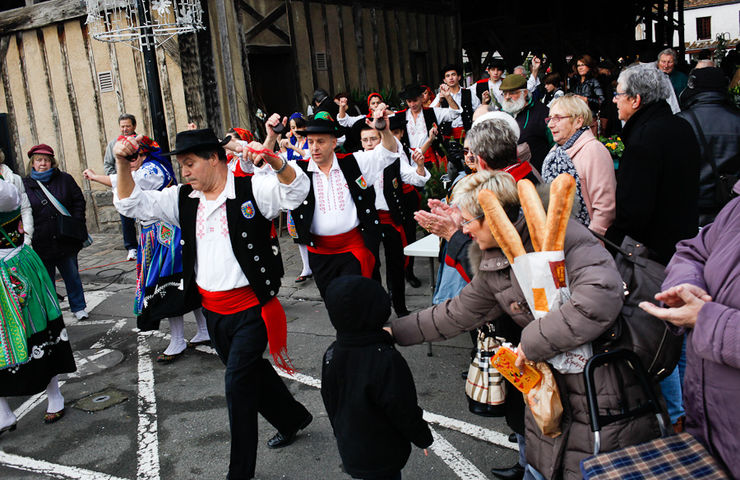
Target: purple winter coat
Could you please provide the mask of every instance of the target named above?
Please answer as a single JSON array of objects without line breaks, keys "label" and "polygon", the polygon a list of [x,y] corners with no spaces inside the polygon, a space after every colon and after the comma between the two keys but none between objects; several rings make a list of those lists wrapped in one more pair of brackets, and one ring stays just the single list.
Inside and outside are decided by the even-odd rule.
[{"label": "purple winter coat", "polygon": [[695,327],[688,331],[686,357],[687,362],[683,390],[686,415],[686,429],[708,448],[711,453],[726,466],[734,478],[740,478],[740,463],[737,458],[740,448],[740,417],[738,413],[738,399],[740,395],[740,198],[736,198],[723,208],[713,223],[704,228],[695,238],[681,241],[677,245],[677,250],[667,268],[667,276],[663,284],[663,290],[686,282],[705,289],[714,301],[705,304],[699,312]]}]

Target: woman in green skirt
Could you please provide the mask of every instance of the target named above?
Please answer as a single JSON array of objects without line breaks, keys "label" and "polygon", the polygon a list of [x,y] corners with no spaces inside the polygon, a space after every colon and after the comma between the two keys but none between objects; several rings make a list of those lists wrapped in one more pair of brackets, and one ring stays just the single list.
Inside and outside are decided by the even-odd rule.
[{"label": "woman in green skirt", "polygon": [[21,197],[16,187],[0,177],[0,433],[15,430],[17,420],[5,397],[33,395],[46,389],[48,401],[47,411],[44,417],[45,423],[53,423],[64,416],[64,399],[59,389],[58,374],[75,372],[76,366],[53,285],[43,264],[32,248],[24,244],[24,232],[20,213]]}]

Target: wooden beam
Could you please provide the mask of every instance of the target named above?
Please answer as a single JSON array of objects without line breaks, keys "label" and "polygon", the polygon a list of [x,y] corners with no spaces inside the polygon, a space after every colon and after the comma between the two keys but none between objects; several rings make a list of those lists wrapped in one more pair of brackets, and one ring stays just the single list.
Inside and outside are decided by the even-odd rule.
[{"label": "wooden beam", "polygon": [[308,0],[303,0],[304,10],[304,19],[306,23],[306,30],[308,35],[309,43],[310,58],[312,73],[313,88],[315,91],[318,87],[317,71],[315,59],[315,49],[313,31],[310,12],[310,5]]},{"label": "wooden beam", "polygon": [[344,26],[343,16],[342,11],[342,5],[336,5],[336,13],[338,21],[339,38],[339,42],[341,55],[341,62],[343,74],[344,84],[344,89],[347,91],[351,91],[351,87],[347,65],[345,45]]},{"label": "wooden beam", "polygon": [[384,31],[384,38],[387,52],[388,72],[387,87],[393,87],[396,83],[394,76],[394,65],[393,58],[394,50],[391,46],[391,26],[388,15],[388,11],[382,8],[381,12]]},{"label": "wooden beam", "polygon": [[258,34],[272,26],[276,27],[269,30],[286,43],[290,43],[290,39],[288,35],[276,26],[274,22],[286,12],[286,7],[284,3],[276,7],[265,16],[258,20],[259,21],[245,32],[245,39],[247,43],[251,42]]},{"label": "wooden beam", "polygon": [[[48,57],[46,50],[46,44],[42,29],[36,29],[36,35],[43,67],[43,72],[47,93],[47,97],[49,104],[49,110],[51,113],[51,118],[53,125],[58,150],[56,155],[60,160],[61,167],[63,171],[67,171],[67,164],[62,135],[61,126],[59,122],[59,116],[50,77],[50,71]],[[86,187],[89,191],[89,181],[85,179]]]},{"label": "wooden beam", "polygon": [[[224,121],[220,106],[213,54],[213,49],[211,35],[209,29],[205,29],[197,32],[196,34],[199,57],[199,72],[194,72],[202,77],[205,109],[205,121],[207,126],[218,132],[223,131],[223,125]],[[203,12],[203,23],[211,28],[213,28],[210,22],[208,8],[206,0],[201,0],[201,4]]]},{"label": "wooden beam", "polygon": [[93,100],[95,107],[95,112],[99,135],[98,136],[100,151],[100,159],[104,158],[107,142],[105,136],[105,127],[102,108],[100,101],[99,91],[95,86],[97,82],[95,70],[95,63],[94,54],[90,44],[90,38],[87,27],[83,19],[80,19],[80,26],[84,48],[88,56],[88,66],[91,82],[93,86],[92,92]]},{"label": "wooden beam", "polygon": [[39,142],[35,116],[28,84],[28,76],[25,57],[24,47],[21,33],[17,31],[15,35],[18,52],[23,90],[23,94],[25,98],[26,113],[28,118],[33,145]]},{"label": "wooden beam", "polygon": [[371,88],[379,90],[384,79],[382,69],[380,54],[378,30],[377,15],[375,7],[369,10],[372,29],[373,57],[375,65],[378,84]]},{"label": "wooden beam", "polygon": [[227,108],[230,116],[229,120],[232,125],[236,125],[239,120],[237,105],[237,101],[236,88],[234,82],[234,72],[231,55],[230,35],[228,29],[227,15],[225,3],[223,1],[215,2],[216,8],[218,36],[224,76],[226,98],[229,104]]},{"label": "wooden beam", "polygon": [[407,54],[408,51],[402,40],[401,28],[398,13],[398,12],[394,10],[392,11],[395,31],[395,36],[397,40],[397,50],[399,59],[399,63],[401,84],[400,88],[404,88],[407,84],[406,73],[406,66],[410,60]]},{"label": "wooden beam", "polygon": [[331,40],[329,34],[328,21],[326,13],[326,5],[322,3],[321,6],[321,13],[324,37],[325,39],[325,48],[329,85],[328,90],[332,95],[336,87],[334,83],[332,65],[331,44]]},{"label": "wooden beam", "polygon": [[24,176],[26,172],[25,168],[27,163],[24,160],[23,150],[21,145],[15,113],[16,110],[14,104],[7,67],[7,52],[11,38],[10,36],[4,36],[0,38],[0,60],[0,75],[3,85],[9,122],[9,127],[12,144],[14,149],[17,172]]},{"label": "wooden beam", "polygon": [[[258,24],[266,18],[262,15],[244,0],[239,0],[239,8],[243,10],[258,21]],[[290,39],[287,34],[275,25],[274,20],[266,24],[264,27],[277,36],[286,43],[290,43]],[[255,33],[254,36],[264,30],[263,27],[260,31]],[[278,7],[270,13],[272,13],[280,7]],[[251,38],[247,37],[247,41]]]},{"label": "wooden beam", "polygon": [[148,91],[146,85],[142,53],[137,50],[132,52],[134,66],[139,100],[138,103],[141,108],[143,118],[139,120],[141,128],[141,131],[149,133],[151,132],[150,125],[150,121],[148,95]]},{"label": "wooden beam", "polygon": [[166,118],[168,137],[167,142],[170,146],[175,144],[175,137],[177,132],[176,117],[170,84],[168,70],[165,57],[165,52],[161,49],[156,49],[156,53],[159,71],[162,98],[166,113],[165,120]]},{"label": "wooden beam", "polygon": [[0,13],[0,32],[7,34],[24,30],[31,30],[51,24],[85,16],[86,14],[86,6],[84,0],[57,0],[5,11]]},{"label": "wooden beam", "polygon": [[[288,20],[292,58],[294,65],[298,66],[299,64],[296,43],[296,38],[294,28],[294,21],[292,5],[292,0],[282,0],[286,2],[286,12]],[[297,88],[294,89],[296,106],[299,111],[303,110],[302,99],[300,89],[301,91],[301,84],[300,79],[295,69],[291,69],[295,78],[295,84]]]},{"label": "wooden beam", "polygon": [[357,49],[357,59],[360,76],[360,91],[364,92],[368,90],[367,79],[367,75],[365,67],[365,52],[363,36],[362,9],[358,4],[352,4],[353,18],[353,24]]}]

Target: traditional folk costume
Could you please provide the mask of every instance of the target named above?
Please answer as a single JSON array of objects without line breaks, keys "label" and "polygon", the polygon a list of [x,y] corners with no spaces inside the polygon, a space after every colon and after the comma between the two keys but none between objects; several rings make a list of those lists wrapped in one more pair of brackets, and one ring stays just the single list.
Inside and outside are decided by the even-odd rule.
[{"label": "traditional folk costume", "polygon": [[[451,93],[454,100],[462,111],[460,115],[455,118],[451,121],[451,135],[444,138],[453,139],[460,142],[464,141],[465,133],[471,129],[473,121],[473,114],[480,104],[478,97],[472,93],[470,89],[459,86],[458,93]],[[433,108],[436,107],[449,108],[449,102],[439,94],[429,106]]]},{"label": "traditional folk costume", "polygon": [[[255,470],[257,445],[257,412],[261,413],[279,432],[275,438],[291,438],[311,421],[311,414],[294,399],[271,365],[262,355],[267,344],[278,367],[292,371],[287,355],[287,328],[285,314],[277,298],[282,273],[279,251],[270,240],[272,221],[281,210],[297,207],[308,192],[308,180],[300,168],[290,163],[297,176],[290,185],[281,184],[270,166],[255,168],[253,176],[237,177],[228,169],[225,188],[215,200],[208,200],[203,192],[194,189],[189,185],[172,186],[159,191],[143,191],[137,184],[129,198],[120,199],[114,194],[114,203],[120,212],[135,213],[142,219],[164,221],[182,229],[183,277],[185,296],[200,298],[211,338],[222,362],[226,365],[225,387],[231,432],[231,458],[228,476],[232,479],[253,478]],[[211,129],[181,132],[177,134],[176,149],[170,155],[209,149],[218,150],[226,141],[220,143]]]},{"label": "traditional folk costume", "polygon": [[53,415],[48,423],[62,417],[64,409],[64,401],[58,389],[57,374],[74,372],[76,368],[74,359],[54,287],[45,267],[32,248],[24,244],[24,232],[21,219],[21,196],[15,186],[0,178],[0,432],[14,429],[16,420],[4,397],[36,394],[46,388],[49,395],[49,411]]},{"label": "traditional folk costume", "polygon": [[409,160],[400,142],[397,146],[400,157],[384,168],[373,186],[375,191],[375,206],[380,220],[381,240],[384,246],[386,265],[386,285],[391,295],[394,310],[399,317],[408,313],[405,301],[405,269],[408,265],[408,257],[404,256],[403,249],[409,244],[405,226],[410,216],[413,221],[413,211],[408,211],[404,204],[404,186],[423,187],[432,175],[426,168],[423,176],[417,173],[416,164]]},{"label": "traditional folk costume", "polygon": [[[185,349],[187,345],[184,336],[184,314],[193,310],[198,330],[196,335],[189,344],[196,345],[210,343],[205,321],[197,297],[185,297],[183,286],[181,232],[179,228],[166,222],[158,221],[147,221],[139,219],[141,230],[137,254],[137,282],[134,306],[134,312],[137,317],[137,327],[143,331],[158,330],[161,319],[168,318],[170,327],[170,344],[164,352],[157,357],[158,361],[168,363],[175,360]],[[162,156],[160,147],[155,141],[147,137],[142,137],[139,142],[140,150],[148,155],[140,167],[132,175],[137,186],[143,190],[153,190],[160,191],[177,183],[170,160]],[[113,174],[110,178],[113,189],[117,187],[117,175]]]},{"label": "traditional folk costume", "polygon": [[[310,264],[318,289],[323,298],[327,286],[334,278],[345,275],[357,275],[379,278],[377,260],[380,238],[380,222],[375,206],[375,192],[372,187],[382,173],[383,169],[400,156],[385,149],[381,144],[372,151],[333,156],[331,168],[328,175],[323,173],[313,160],[298,164],[306,173],[311,181],[308,194],[299,206],[291,211],[296,230],[298,242],[308,246]],[[319,134],[337,134],[336,124],[332,119],[314,118],[300,135]]]}]

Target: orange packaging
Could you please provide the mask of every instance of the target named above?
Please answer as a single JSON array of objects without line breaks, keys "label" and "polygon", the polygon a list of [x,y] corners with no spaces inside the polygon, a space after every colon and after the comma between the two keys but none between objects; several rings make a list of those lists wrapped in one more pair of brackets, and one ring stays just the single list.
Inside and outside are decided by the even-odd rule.
[{"label": "orange packaging", "polygon": [[501,346],[491,360],[492,366],[498,370],[512,385],[523,393],[526,394],[539,383],[542,377],[539,371],[529,365],[525,364],[523,374],[515,365],[517,358],[517,354],[507,347]]}]

